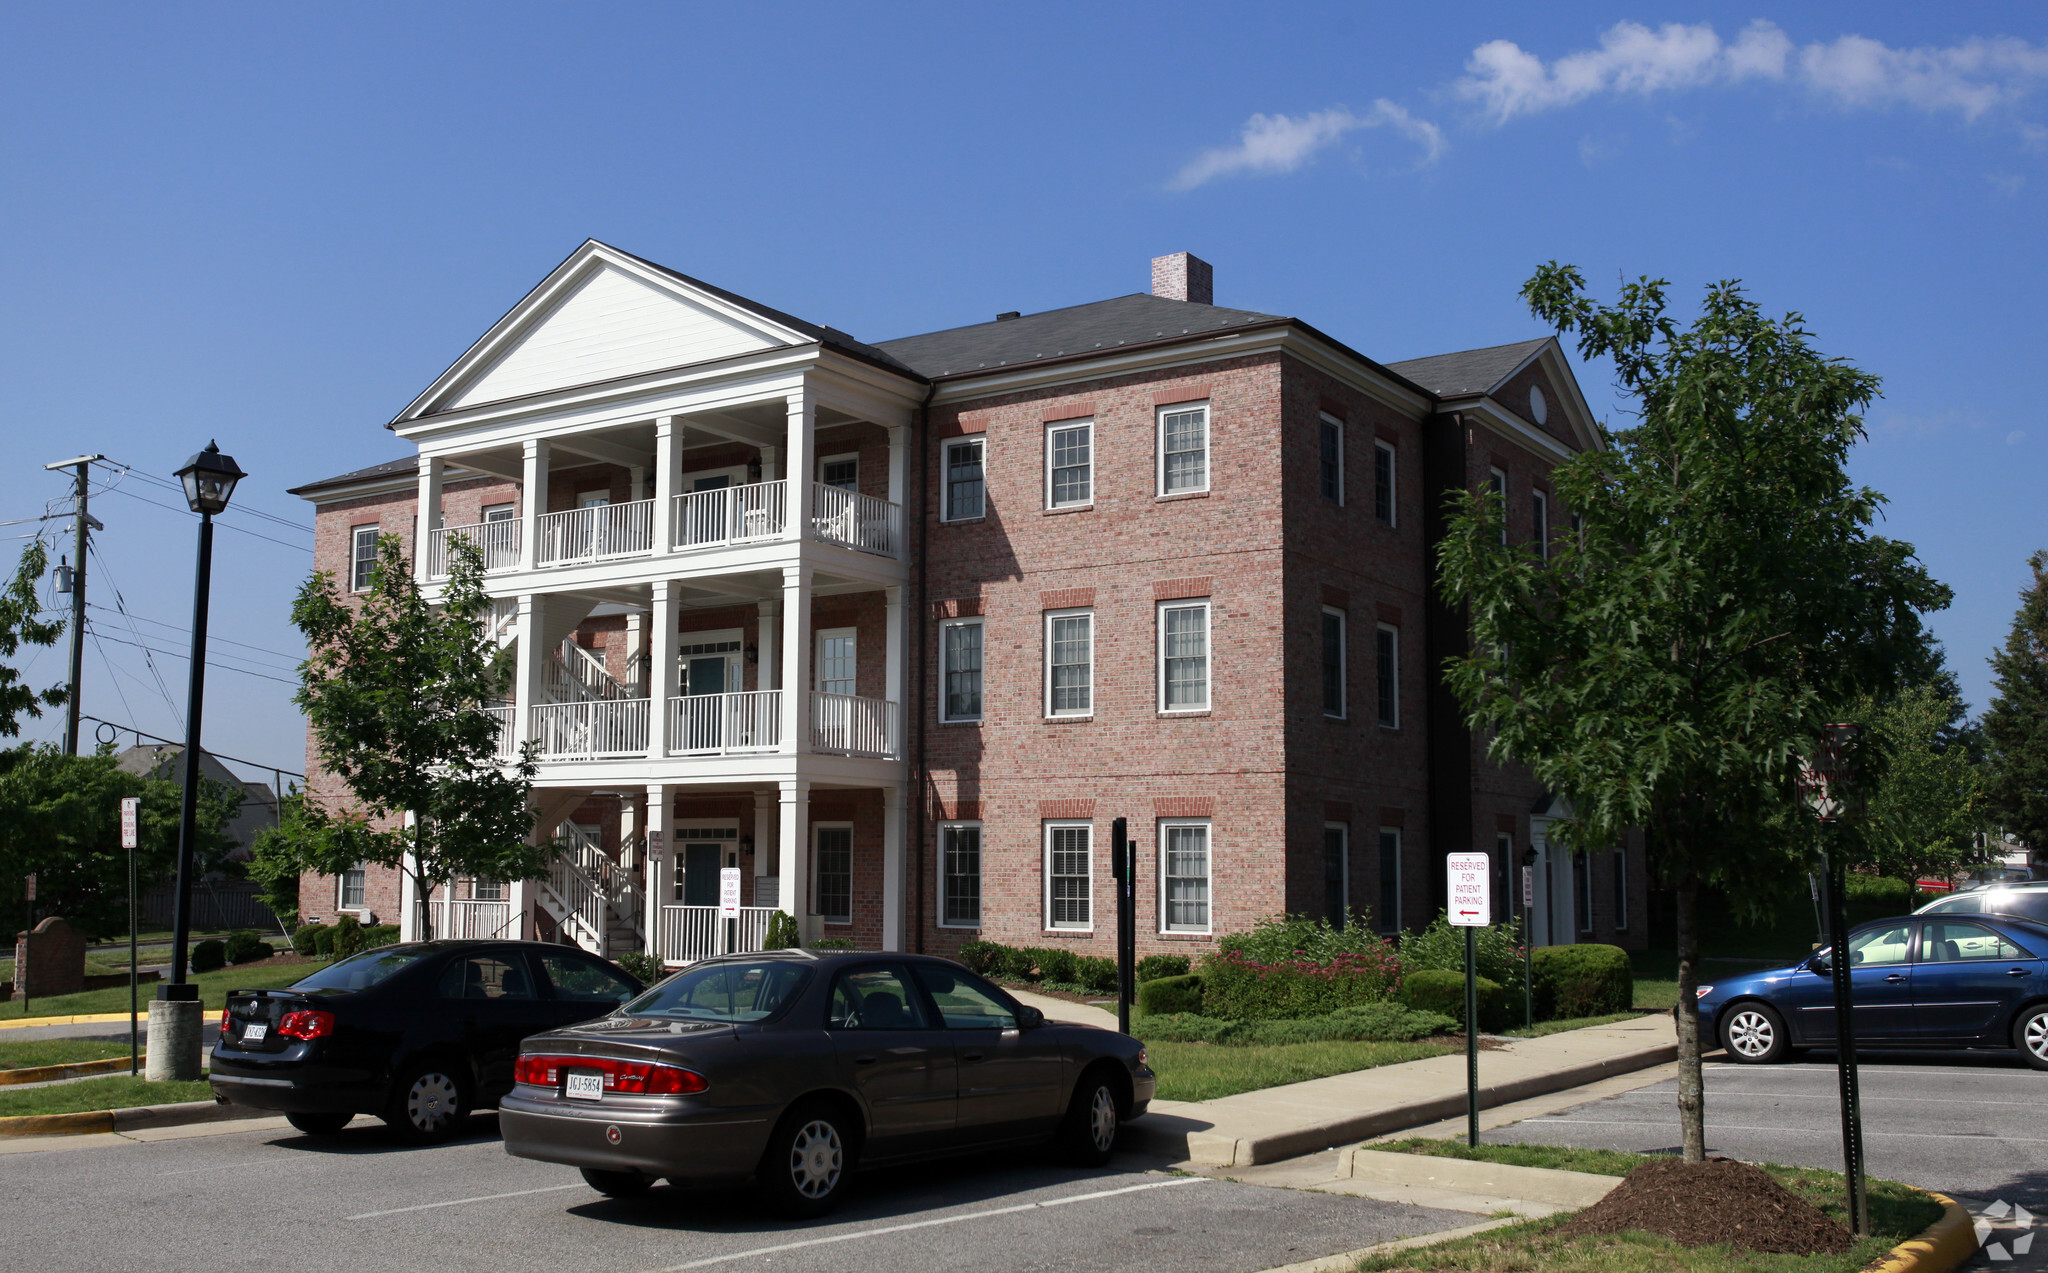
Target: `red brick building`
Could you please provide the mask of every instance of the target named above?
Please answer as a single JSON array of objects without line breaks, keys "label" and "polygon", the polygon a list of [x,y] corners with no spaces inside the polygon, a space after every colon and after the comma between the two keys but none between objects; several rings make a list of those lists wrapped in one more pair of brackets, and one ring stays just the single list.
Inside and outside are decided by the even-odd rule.
[{"label": "red brick building", "polygon": [[[1562,349],[1548,338],[1381,365],[1297,319],[1213,305],[1210,266],[1184,253],[1153,261],[1153,292],[868,345],[591,241],[574,253],[388,426],[416,455],[296,489],[316,506],[319,566],[356,588],[377,535],[400,535],[429,586],[443,577],[446,540],[462,534],[483,548],[495,608],[490,637],[513,652],[518,677],[498,714],[506,750],[538,746],[537,833],[565,845],[548,879],[437,886],[430,911],[437,935],[520,933],[682,960],[757,940],[774,908],[798,915],[808,937],[944,952],[971,938],[1111,949],[1108,824],[1124,816],[1140,846],[1140,950],[1193,950],[1282,910],[1417,928],[1443,905],[1443,854],[1474,849],[1494,854],[1500,915],[1519,910],[1519,864],[1531,863],[1536,940],[1644,943],[1641,849],[1571,858],[1545,840],[1560,806],[1524,773],[1488,764],[1433,670],[1462,647],[1462,624],[1431,592],[1429,563],[1443,493],[1491,483],[1506,495],[1512,536],[1540,542],[1569,528],[1547,485],[1549,467],[1599,439]],[[302,888],[309,917],[344,908],[412,924],[407,882],[375,868]],[[721,876],[732,869],[742,894],[737,923],[719,918]],[[342,798],[308,758],[316,796]]]}]

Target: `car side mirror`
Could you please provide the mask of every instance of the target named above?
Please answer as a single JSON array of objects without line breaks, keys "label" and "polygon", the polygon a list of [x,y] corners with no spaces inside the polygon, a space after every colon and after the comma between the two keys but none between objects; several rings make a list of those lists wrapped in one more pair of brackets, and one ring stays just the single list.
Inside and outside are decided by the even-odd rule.
[{"label": "car side mirror", "polygon": [[1017,1017],[1018,1027],[1022,1030],[1029,1030],[1039,1028],[1046,1024],[1046,1018],[1043,1011],[1028,1005],[1019,1005]]}]

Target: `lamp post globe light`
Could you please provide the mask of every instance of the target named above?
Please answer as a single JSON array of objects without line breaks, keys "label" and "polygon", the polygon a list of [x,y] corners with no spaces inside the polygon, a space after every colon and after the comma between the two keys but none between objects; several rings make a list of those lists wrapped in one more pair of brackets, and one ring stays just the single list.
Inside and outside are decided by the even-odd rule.
[{"label": "lamp post globe light", "polygon": [[197,986],[187,980],[193,878],[195,869],[196,820],[212,546],[213,516],[225,511],[240,479],[247,475],[211,441],[177,472],[192,510],[200,516],[195,583],[187,715],[177,861],[177,885],[171,978],[159,987],[157,999],[151,1003],[147,1077],[152,1080],[193,1080],[199,1078],[203,1013]]}]

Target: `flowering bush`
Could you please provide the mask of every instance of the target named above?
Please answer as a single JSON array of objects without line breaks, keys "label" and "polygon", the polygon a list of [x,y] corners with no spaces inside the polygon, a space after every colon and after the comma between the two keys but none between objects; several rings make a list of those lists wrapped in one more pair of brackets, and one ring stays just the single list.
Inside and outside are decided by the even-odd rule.
[{"label": "flowering bush", "polygon": [[1282,916],[1261,921],[1251,932],[1225,935],[1204,965],[1204,1015],[1240,1020],[1266,1020],[1322,1016],[1348,1007],[1391,1000],[1400,990],[1403,965],[1393,945],[1356,921],[1336,930],[1319,920]]}]

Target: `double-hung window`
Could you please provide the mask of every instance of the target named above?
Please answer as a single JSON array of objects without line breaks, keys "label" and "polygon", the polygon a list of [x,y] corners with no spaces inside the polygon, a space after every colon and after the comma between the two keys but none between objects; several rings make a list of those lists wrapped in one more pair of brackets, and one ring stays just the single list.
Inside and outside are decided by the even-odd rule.
[{"label": "double-hung window", "polygon": [[1168,495],[1207,490],[1209,485],[1208,445],[1208,408],[1205,403],[1162,408],[1159,413],[1159,494]]},{"label": "double-hung window", "polygon": [[940,855],[940,925],[944,927],[978,928],[981,922],[981,850],[982,828],[979,822],[943,823],[939,829]]},{"label": "double-hung window", "polygon": [[1211,870],[1210,823],[1205,821],[1162,821],[1159,830],[1161,857],[1160,877],[1162,884],[1162,932],[1210,932]]},{"label": "double-hung window", "polygon": [[1499,542],[1503,545],[1508,544],[1507,474],[1499,468],[1491,468],[1489,472],[1488,489],[1498,502],[1498,513],[1501,518],[1499,533]]},{"label": "double-hung window", "polygon": [[1092,503],[1092,421],[1076,421],[1048,426],[1046,448],[1048,470],[1047,485],[1047,507],[1052,508],[1079,507]]},{"label": "double-hung window", "polygon": [[815,827],[813,913],[831,922],[848,923],[851,919],[852,827],[848,824],[820,824]]},{"label": "double-hung window", "polygon": [[1534,537],[1539,556],[1547,561],[1549,554],[1549,539],[1548,496],[1543,492],[1535,489],[1532,493],[1532,513]]},{"label": "double-hung window", "polygon": [[1591,853],[1579,852],[1572,855],[1574,898],[1574,907],[1577,929],[1581,934],[1594,932],[1592,900]]},{"label": "double-hung window", "polygon": [[1612,867],[1614,928],[1618,931],[1625,931],[1628,927],[1628,895],[1627,856],[1624,850],[1616,849],[1611,854]]},{"label": "double-hung window", "polygon": [[356,911],[364,909],[366,905],[366,865],[360,862],[356,866],[343,872],[339,878],[338,909]]},{"label": "double-hung window", "polygon": [[857,694],[857,634],[854,628],[819,630],[818,637],[816,687],[822,693],[849,696]]},{"label": "double-hung window", "polygon": [[1392,445],[1383,441],[1376,441],[1374,451],[1374,506],[1376,520],[1390,527],[1396,525],[1396,452]]},{"label": "double-hung window", "polygon": [[944,494],[943,521],[961,521],[979,519],[985,515],[985,472],[984,468],[985,438],[969,438],[948,442],[943,450]]},{"label": "double-hung window", "polygon": [[1322,498],[1341,505],[1343,501],[1343,422],[1326,414],[1319,419],[1319,488]]},{"label": "double-hung window", "polygon": [[1326,822],[1324,829],[1324,917],[1331,928],[1341,931],[1345,926],[1349,910],[1348,873],[1348,823]]},{"label": "double-hung window", "polygon": [[1175,601],[1159,605],[1160,679],[1160,710],[1166,712],[1201,711],[1210,707],[1210,604],[1206,601]]},{"label": "double-hung window", "polygon": [[1401,829],[1382,827],[1379,833],[1379,904],[1376,918],[1380,931],[1392,933],[1402,930],[1401,899]]},{"label": "double-hung window", "polygon": [[857,453],[822,457],[819,464],[819,480],[822,484],[851,492],[857,492],[859,488],[859,458]]},{"label": "double-hung window", "polygon": [[374,525],[353,527],[351,541],[351,590],[358,592],[367,591],[371,586],[373,573],[377,562],[379,527]]},{"label": "double-hung window", "polygon": [[1345,620],[1344,612],[1333,607],[1324,607],[1321,616],[1322,707],[1325,715],[1341,719],[1346,715]]},{"label": "double-hung window", "polygon": [[1047,612],[1046,617],[1046,711],[1048,716],[1084,716],[1092,714],[1093,631],[1091,610]]},{"label": "double-hung window", "polygon": [[[1496,835],[1496,844],[1491,873],[1496,882],[1513,878],[1515,861],[1514,838],[1510,833],[1503,832]],[[1497,885],[1489,890],[1493,897],[1495,915],[1490,918],[1490,922],[1506,923],[1513,919],[1513,903],[1517,895],[1512,887],[1501,887]]]},{"label": "double-hung window", "polygon": [[1398,628],[1381,623],[1376,630],[1376,687],[1378,724],[1387,728],[1399,728],[1399,651]]},{"label": "double-hung window", "polygon": [[946,622],[942,627],[942,720],[949,722],[969,722],[982,720],[984,624],[980,618]]},{"label": "double-hung window", "polygon": [[1092,823],[1050,822],[1045,825],[1046,923],[1049,929],[1092,930]]}]

